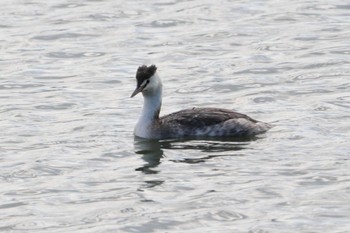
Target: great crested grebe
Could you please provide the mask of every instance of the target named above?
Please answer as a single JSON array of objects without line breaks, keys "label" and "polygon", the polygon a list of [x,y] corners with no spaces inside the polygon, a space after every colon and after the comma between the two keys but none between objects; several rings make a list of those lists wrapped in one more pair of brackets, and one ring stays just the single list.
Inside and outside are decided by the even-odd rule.
[{"label": "great crested grebe", "polygon": [[134,130],[134,135],[138,137],[150,139],[165,139],[191,137],[242,137],[251,136],[263,133],[270,129],[271,125],[253,119],[246,115],[225,109],[217,108],[195,108],[182,110],[165,116],[159,117],[162,99],[162,84],[157,72],[157,67],[153,65],[148,66],[144,65],[139,67],[136,74],[137,86],[131,97],[133,97],[142,91],[144,102],[142,112]]}]

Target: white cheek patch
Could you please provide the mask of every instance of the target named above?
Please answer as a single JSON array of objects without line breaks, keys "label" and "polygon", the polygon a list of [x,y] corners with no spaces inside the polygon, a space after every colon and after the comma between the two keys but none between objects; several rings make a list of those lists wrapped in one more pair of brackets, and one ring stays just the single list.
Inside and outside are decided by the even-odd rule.
[{"label": "white cheek patch", "polygon": [[145,88],[149,83],[149,80],[144,80],[141,85],[141,87]]},{"label": "white cheek patch", "polygon": [[144,80],[141,85],[142,90],[147,90],[148,88],[146,87],[150,86],[150,80],[148,79],[146,80]]},{"label": "white cheek patch", "polygon": [[144,80],[141,84],[140,86],[145,86],[148,80]]}]

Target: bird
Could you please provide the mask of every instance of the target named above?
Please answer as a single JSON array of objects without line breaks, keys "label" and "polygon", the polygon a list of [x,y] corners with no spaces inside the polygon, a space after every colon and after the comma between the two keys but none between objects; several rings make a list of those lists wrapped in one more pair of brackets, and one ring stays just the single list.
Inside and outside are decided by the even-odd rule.
[{"label": "bird", "polygon": [[162,82],[158,74],[156,65],[143,65],[138,67],[136,74],[136,79],[137,83],[136,88],[131,95],[131,98],[142,92],[144,101],[142,111],[134,130],[134,135],[139,138],[160,140],[165,139],[171,139],[205,137],[249,137],[266,132],[272,127],[270,124],[255,120],[244,114],[236,112],[232,110],[212,107],[202,108],[195,107],[182,110],[160,117],[160,113],[162,102]]}]

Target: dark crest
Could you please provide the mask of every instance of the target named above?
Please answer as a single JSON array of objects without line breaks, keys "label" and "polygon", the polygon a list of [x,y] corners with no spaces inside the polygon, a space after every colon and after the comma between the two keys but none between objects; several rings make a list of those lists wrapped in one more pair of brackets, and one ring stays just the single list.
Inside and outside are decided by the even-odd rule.
[{"label": "dark crest", "polygon": [[143,81],[148,79],[154,75],[157,69],[158,68],[154,65],[151,65],[147,67],[146,65],[143,65],[139,67],[136,74],[137,84],[138,88],[143,82]]}]

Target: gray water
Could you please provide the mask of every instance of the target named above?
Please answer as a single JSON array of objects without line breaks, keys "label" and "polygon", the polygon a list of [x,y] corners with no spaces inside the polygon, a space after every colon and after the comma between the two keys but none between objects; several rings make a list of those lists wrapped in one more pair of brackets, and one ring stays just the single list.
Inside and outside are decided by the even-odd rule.
[{"label": "gray water", "polygon": [[[71,1],[63,0],[39,1],[3,0],[0,9],[0,197],[0,231],[7,232],[278,232],[350,232],[350,164],[349,160],[350,116],[350,4],[345,0],[325,1],[318,0],[280,1],[232,1],[180,0],[158,1]],[[233,109],[274,125],[271,131],[252,140],[181,140],[149,141],[135,140],[132,132],[142,106],[142,96],[128,98],[136,86],[135,73],[139,65],[156,63],[164,85],[163,114],[190,107],[211,106]]]}]

